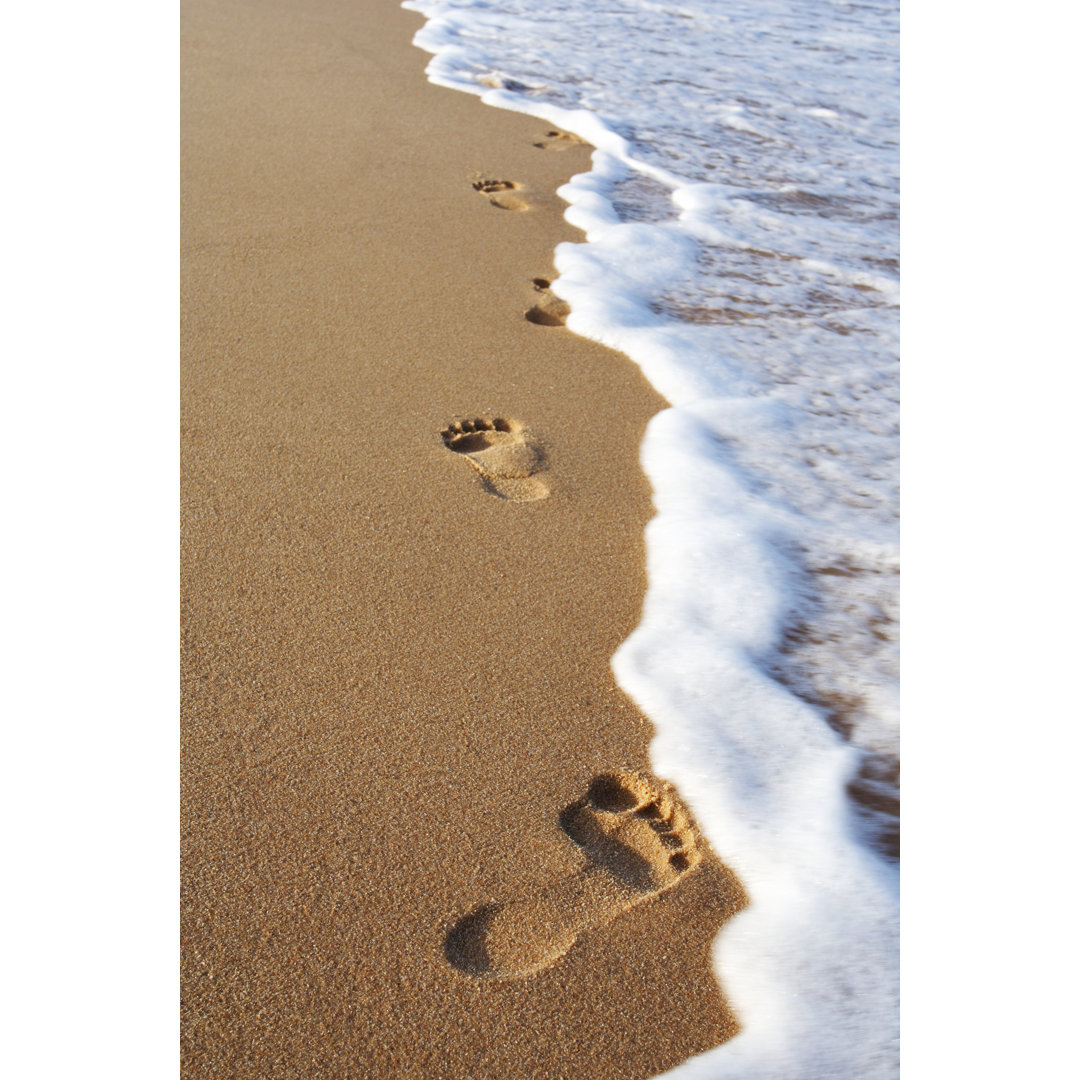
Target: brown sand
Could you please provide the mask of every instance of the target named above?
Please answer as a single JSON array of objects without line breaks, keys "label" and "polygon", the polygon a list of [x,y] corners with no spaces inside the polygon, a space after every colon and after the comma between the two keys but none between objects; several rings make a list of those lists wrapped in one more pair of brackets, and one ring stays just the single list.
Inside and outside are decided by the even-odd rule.
[{"label": "brown sand", "polygon": [[[644,1078],[717,1044],[737,1029],[708,963],[716,930],[742,901],[734,880],[709,853],[675,881],[609,877],[604,846],[624,825],[575,834],[564,818],[599,776],[618,768],[646,768],[651,725],[614,684],[609,657],[635,626],[644,590],[643,529],[651,507],[636,455],[647,419],[664,405],[630,362],[561,328],[565,312],[531,280],[551,277],[554,244],[581,237],[564,222],[555,187],[587,166],[588,147],[546,136],[546,126],[425,82],[426,56],[409,43],[421,20],[388,0],[186,0],[183,16],[183,1053],[186,1078]],[[532,962],[559,932],[570,893],[587,909],[578,943],[528,976],[487,979],[475,939],[454,959],[452,930],[466,914],[495,901],[519,901],[500,925]]]}]

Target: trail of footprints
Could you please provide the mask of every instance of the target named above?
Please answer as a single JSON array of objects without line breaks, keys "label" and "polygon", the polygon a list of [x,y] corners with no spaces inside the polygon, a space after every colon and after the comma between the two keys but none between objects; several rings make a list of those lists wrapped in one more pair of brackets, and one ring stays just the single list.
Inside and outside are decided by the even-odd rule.
[{"label": "trail of footprints", "polygon": [[[480,473],[485,490],[507,500],[521,502],[545,498],[549,493],[547,485],[535,475],[543,468],[544,458],[541,449],[529,436],[521,423],[515,420],[479,418],[452,422],[440,433],[446,448],[462,456]],[[570,311],[569,305],[551,291],[551,280],[538,277],[531,280],[538,299],[525,311],[525,319],[536,325],[552,327],[564,326]],[[472,183],[473,189],[487,198],[492,205],[506,210],[526,210],[530,204],[518,194],[524,186],[518,182],[477,174]],[[534,143],[537,148],[561,150],[584,141],[576,136],[559,130],[549,130],[542,141]]]},{"label": "trail of footprints", "polygon": [[562,829],[586,856],[585,868],[553,886],[518,899],[480,906],[459,919],[445,937],[445,955],[454,968],[476,977],[511,979],[536,974],[564,956],[583,933],[604,927],[623,912],[674,887],[702,861],[699,837],[685,809],[678,803],[671,787],[639,771],[624,770],[595,777],[584,797],[566,808],[559,817]]},{"label": "trail of footprints", "polygon": [[549,496],[549,488],[536,474],[543,469],[545,458],[542,450],[520,421],[498,417],[493,419],[479,418],[453,422],[440,432],[444,447],[466,459],[480,475],[485,490],[503,499],[516,502],[535,501]]},{"label": "trail of footprints", "polygon": [[[623,912],[674,887],[702,861],[699,837],[685,809],[678,802],[671,787],[639,771],[624,770],[595,777],[584,797],[565,808],[558,819],[563,831],[587,860],[583,869],[553,886],[514,900],[483,905],[460,917],[445,937],[445,956],[454,967],[471,976],[507,979],[524,977],[542,971],[565,955],[583,933],[603,927]],[[444,447],[465,459],[479,473],[484,489],[503,499],[521,502],[545,498],[550,491],[537,475],[544,467],[544,453],[520,421],[499,417],[451,421],[440,433]],[[538,298],[525,313],[526,320],[541,326],[565,326],[570,306],[551,291],[551,280],[537,277],[531,281]],[[527,210],[517,182],[478,175],[471,186],[499,209]],[[584,141],[567,132],[551,130],[533,146],[547,150],[563,150]]]}]

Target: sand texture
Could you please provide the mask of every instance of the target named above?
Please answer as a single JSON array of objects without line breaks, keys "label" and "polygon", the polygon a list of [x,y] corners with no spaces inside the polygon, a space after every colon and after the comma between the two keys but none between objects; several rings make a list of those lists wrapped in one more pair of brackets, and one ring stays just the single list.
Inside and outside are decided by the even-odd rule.
[{"label": "sand texture", "polygon": [[716,930],[744,901],[668,784],[648,771],[649,722],[615,685],[608,661],[637,622],[645,586],[643,534],[651,503],[636,457],[647,419],[665,405],[627,359],[568,332],[565,307],[550,290],[554,244],[581,236],[564,222],[556,187],[588,164],[589,148],[535,121],[428,84],[411,37],[422,21],[389,0],[186,0],[183,10],[182,475],[183,706],[182,727],[182,1053],[185,1078],[644,1078],[714,1046],[737,1030],[708,960]]}]

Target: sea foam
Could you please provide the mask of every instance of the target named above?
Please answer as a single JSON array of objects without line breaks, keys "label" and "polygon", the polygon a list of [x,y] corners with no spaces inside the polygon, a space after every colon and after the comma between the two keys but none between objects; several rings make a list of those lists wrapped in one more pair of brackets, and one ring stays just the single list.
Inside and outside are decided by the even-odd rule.
[{"label": "sea foam", "polygon": [[744,1027],[737,1037],[668,1074],[750,1080],[884,1079],[897,1073],[897,878],[891,855],[897,759],[897,312],[896,4],[798,0],[610,0],[600,9],[581,0],[552,0],[539,15],[522,0],[412,0],[403,6],[428,16],[414,43],[432,53],[430,81],[479,95],[486,104],[535,115],[594,144],[592,167],[559,190],[586,242],[558,245],[553,290],[570,304],[569,329],[626,353],[672,406],[651,420],[640,454],[658,512],[647,528],[648,587],[641,624],[612,659],[618,681],[655,724],[652,766],[678,784],[719,856],[737,873],[752,901],[716,938],[715,969]]}]

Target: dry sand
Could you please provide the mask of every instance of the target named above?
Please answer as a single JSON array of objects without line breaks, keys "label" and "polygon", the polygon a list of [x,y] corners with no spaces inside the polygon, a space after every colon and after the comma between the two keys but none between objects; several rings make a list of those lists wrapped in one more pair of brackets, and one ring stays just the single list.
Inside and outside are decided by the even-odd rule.
[{"label": "dry sand", "polygon": [[[742,902],[737,884],[704,848],[670,792],[631,772],[615,787],[597,776],[648,766],[649,723],[613,682],[609,657],[636,624],[644,591],[643,528],[652,510],[636,456],[647,419],[665,405],[629,361],[558,326],[562,312],[532,279],[551,277],[554,244],[581,238],[564,220],[555,188],[588,163],[588,147],[553,142],[543,124],[425,82],[426,55],[409,44],[422,19],[385,0],[186,0],[183,12],[183,1054],[185,1078],[644,1078],[715,1045],[737,1030],[708,962],[716,929]],[[660,873],[654,840],[685,859]]]}]

